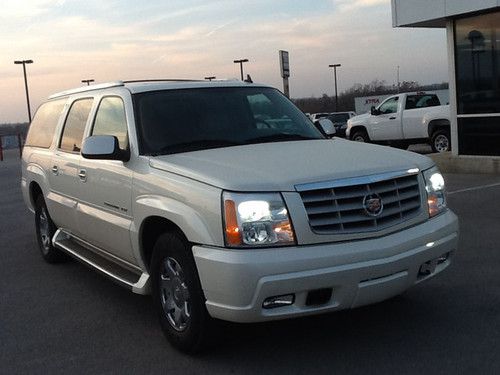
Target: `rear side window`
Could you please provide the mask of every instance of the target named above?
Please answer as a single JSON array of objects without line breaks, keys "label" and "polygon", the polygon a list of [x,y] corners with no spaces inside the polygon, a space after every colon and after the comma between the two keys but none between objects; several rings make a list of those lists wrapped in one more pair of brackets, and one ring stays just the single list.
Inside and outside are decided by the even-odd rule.
[{"label": "rear side window", "polygon": [[128,145],[127,125],[124,105],[122,99],[118,97],[104,97],[100,103],[95,119],[92,135],[111,135],[117,137],[121,149],[123,150],[127,149]]},{"label": "rear side window", "polygon": [[64,127],[62,136],[59,147],[61,150],[71,152],[80,152],[85,128],[90,111],[92,107],[93,100],[92,98],[76,100],[72,105],[67,116]]},{"label": "rear side window", "polygon": [[39,107],[32,122],[31,122],[26,141],[26,146],[31,146],[44,148],[48,148],[51,146],[54,134],[61,114],[65,105],[66,99],[48,102]]},{"label": "rear side window", "polygon": [[435,95],[408,95],[406,104],[405,108],[406,110],[413,109],[423,108],[435,106],[439,106],[440,102],[437,96]]}]

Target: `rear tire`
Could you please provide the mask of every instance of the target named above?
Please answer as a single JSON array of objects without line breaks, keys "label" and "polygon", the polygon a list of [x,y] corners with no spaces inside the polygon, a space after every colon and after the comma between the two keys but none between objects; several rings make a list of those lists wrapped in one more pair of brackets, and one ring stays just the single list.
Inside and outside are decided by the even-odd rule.
[{"label": "rear tire", "polygon": [[191,247],[185,238],[179,233],[174,232],[161,234],[154,245],[151,263],[152,293],[154,304],[158,314],[162,330],[169,342],[176,348],[187,353],[195,353],[202,349],[208,336],[208,332],[213,325],[213,319],[209,316],[205,306],[205,299],[193,257]]},{"label": "rear tire", "polygon": [[35,226],[38,245],[42,256],[45,261],[49,263],[59,263],[68,260],[68,257],[60,250],[54,247],[52,243],[52,239],[57,229],[50,217],[49,213],[42,195],[40,195],[36,198],[35,205]]},{"label": "rear tire", "polygon": [[367,133],[363,130],[358,130],[356,131],[355,131],[351,138],[352,141],[367,143],[369,142],[369,138]]},{"label": "rear tire", "polygon": [[441,129],[434,132],[431,137],[431,145],[433,152],[437,153],[448,152],[446,151],[451,151],[451,142],[450,131],[446,129]]}]

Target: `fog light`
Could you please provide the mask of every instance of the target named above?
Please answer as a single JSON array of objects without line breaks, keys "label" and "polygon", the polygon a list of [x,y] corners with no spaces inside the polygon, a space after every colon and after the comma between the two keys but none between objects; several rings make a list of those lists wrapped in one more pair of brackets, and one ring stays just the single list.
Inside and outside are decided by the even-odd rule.
[{"label": "fog light", "polygon": [[433,273],[436,269],[437,263],[437,259],[433,259],[435,260],[428,261],[421,265],[418,275],[421,276],[427,276]]},{"label": "fog light", "polygon": [[269,309],[281,307],[291,305],[293,304],[295,299],[295,295],[293,294],[289,294],[287,295],[276,296],[270,297],[265,299],[262,306],[265,309]]},{"label": "fog light", "polygon": [[450,255],[450,253],[448,252],[437,258],[437,264],[441,264],[447,261]]}]

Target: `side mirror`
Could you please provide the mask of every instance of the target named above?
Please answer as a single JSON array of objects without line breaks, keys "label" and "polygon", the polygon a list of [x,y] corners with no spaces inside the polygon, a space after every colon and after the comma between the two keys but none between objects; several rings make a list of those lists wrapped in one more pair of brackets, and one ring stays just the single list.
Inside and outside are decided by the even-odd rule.
[{"label": "side mirror", "polygon": [[321,131],[329,138],[333,137],[336,133],[336,130],[334,125],[332,121],[328,119],[324,118],[322,118],[317,121],[318,125],[319,123],[320,131]]},{"label": "side mirror", "polygon": [[380,110],[376,109],[373,105],[371,108],[371,115],[377,116],[380,115]]},{"label": "side mirror", "polygon": [[130,151],[125,151],[120,149],[117,137],[108,135],[95,135],[89,137],[84,140],[81,152],[82,156],[87,159],[112,160],[128,161],[130,158]]}]

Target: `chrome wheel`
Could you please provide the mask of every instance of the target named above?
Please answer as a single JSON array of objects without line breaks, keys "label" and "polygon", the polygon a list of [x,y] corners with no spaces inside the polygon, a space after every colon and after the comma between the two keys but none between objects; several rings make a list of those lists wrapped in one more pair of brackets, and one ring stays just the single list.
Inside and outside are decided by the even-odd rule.
[{"label": "chrome wheel", "polygon": [[190,320],[190,294],[184,276],[183,270],[177,261],[174,258],[168,257],[163,260],[161,265],[159,282],[160,296],[163,309],[168,321],[173,328],[178,331],[183,331],[188,327]]},{"label": "chrome wheel", "polygon": [[437,135],[434,140],[434,148],[439,152],[445,152],[449,150],[449,141],[448,137],[442,134],[438,135]]},{"label": "chrome wheel", "polygon": [[47,255],[50,250],[50,244],[51,240],[50,231],[50,227],[48,217],[48,215],[45,207],[42,207],[39,214],[39,233],[42,246],[42,252]]},{"label": "chrome wheel", "polygon": [[356,135],[353,137],[353,141],[360,142],[365,142],[365,138],[361,135]]}]

